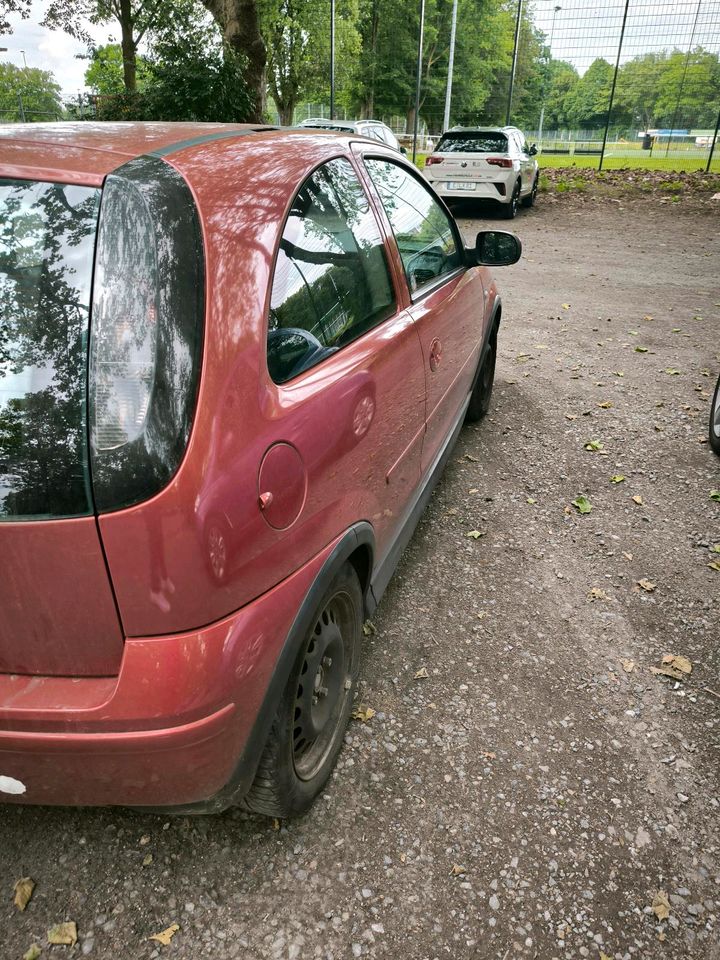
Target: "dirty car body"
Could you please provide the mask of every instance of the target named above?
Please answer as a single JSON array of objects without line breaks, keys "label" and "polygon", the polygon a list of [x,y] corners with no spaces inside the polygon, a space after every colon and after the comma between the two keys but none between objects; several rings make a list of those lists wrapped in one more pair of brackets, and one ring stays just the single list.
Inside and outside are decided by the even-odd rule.
[{"label": "dirty car body", "polygon": [[[207,812],[238,802],[275,816],[301,812],[324,785],[340,748],[357,678],[362,622],[375,608],[468,413],[478,418],[488,407],[501,305],[495,284],[476,251],[466,250],[445,207],[397,152],[368,141],[319,133],[207,124],[66,124],[3,129],[0,139],[0,197],[5,223],[0,244],[3,342],[0,377],[0,799],[8,802],[145,806]],[[495,262],[513,262],[520,247],[510,235],[484,236]]]}]

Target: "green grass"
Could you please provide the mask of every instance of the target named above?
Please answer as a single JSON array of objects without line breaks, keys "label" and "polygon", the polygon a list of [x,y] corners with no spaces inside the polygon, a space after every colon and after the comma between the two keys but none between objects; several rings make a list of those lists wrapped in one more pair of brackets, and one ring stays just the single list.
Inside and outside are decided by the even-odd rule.
[{"label": "green grass", "polygon": [[[612,153],[606,153],[603,164],[603,170],[621,169],[625,168],[680,172],[691,172],[704,171],[708,160],[689,157],[685,158],[671,155],[667,159],[663,156],[632,155],[626,156],[613,156]],[[587,169],[597,170],[599,166],[599,156],[576,156],[565,154],[544,154],[538,156],[539,166],[543,167]],[[720,172],[720,150],[716,150],[710,172]]]}]

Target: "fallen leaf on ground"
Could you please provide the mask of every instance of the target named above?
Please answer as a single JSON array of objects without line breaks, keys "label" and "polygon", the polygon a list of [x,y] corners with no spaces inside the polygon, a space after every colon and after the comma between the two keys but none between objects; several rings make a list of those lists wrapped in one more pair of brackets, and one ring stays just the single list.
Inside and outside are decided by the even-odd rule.
[{"label": "fallen leaf on ground", "polygon": [[667,665],[685,674],[690,674],[692,671],[692,663],[685,656],[665,654],[662,658],[662,663]]},{"label": "fallen leaf on ground", "polygon": [[376,712],[373,708],[361,704],[352,712],[352,718],[360,721],[366,723],[375,716]]},{"label": "fallen leaf on ground", "polygon": [[496,753],[491,751],[481,751],[480,754],[481,758],[492,760],[496,759]]},{"label": "fallen leaf on ground", "polygon": [[24,911],[32,896],[35,887],[35,883],[33,879],[29,877],[18,879],[14,886],[14,904],[20,911]]},{"label": "fallen leaf on ground", "polygon": [[633,502],[634,502],[639,505],[643,505],[643,500],[642,496],[636,495],[632,497]]},{"label": "fallen leaf on ground", "polygon": [[486,534],[478,530],[473,530],[468,532],[467,532],[466,536],[476,540],[484,536]]},{"label": "fallen leaf on ground", "polygon": [[526,499],[527,503],[532,505],[537,503],[536,499],[531,497],[527,497]]},{"label": "fallen leaf on ground", "polygon": [[718,543],[713,545],[710,549],[710,551],[716,553],[720,553],[720,543]]},{"label": "fallen leaf on ground", "polygon": [[604,445],[601,441],[597,440],[591,440],[584,443],[584,448],[589,451],[597,451],[602,450]]},{"label": "fallen leaf on ground", "polygon": [[428,670],[424,667],[421,667],[414,675],[414,679],[416,680],[429,678]]},{"label": "fallen leaf on ground", "polygon": [[679,369],[668,367],[670,368],[665,368],[664,372],[668,375],[679,375],[680,373]]},{"label": "fallen leaf on ground", "polygon": [[41,956],[42,950],[38,944],[33,944],[26,952],[23,956],[23,960],[37,960]]},{"label": "fallen leaf on ground", "polygon": [[648,348],[639,346],[634,347],[635,352],[643,353],[647,353],[648,352]]},{"label": "fallen leaf on ground", "polygon": [[366,620],[363,625],[363,634],[366,636],[374,635],[376,633],[376,629],[374,624],[371,620]]},{"label": "fallen leaf on ground", "polygon": [[174,923],[159,933],[148,937],[148,940],[156,941],[163,945],[167,946],[175,935],[180,929],[179,924]]},{"label": "fallen leaf on ground", "polygon": [[600,588],[594,587],[590,591],[588,595],[591,601],[596,600],[601,600],[608,601],[611,599],[605,591]]},{"label": "fallen leaf on ground", "polygon": [[454,864],[451,871],[451,876],[458,876],[466,874],[466,869],[464,867],[457,864]]},{"label": "fallen leaf on ground", "polygon": [[650,672],[656,675],[662,675],[678,680],[685,680],[685,675],[680,672],[670,667],[663,667],[659,668],[651,665]]},{"label": "fallen leaf on ground", "polygon": [[613,374],[618,377],[624,377],[624,372],[622,371],[613,371]]},{"label": "fallen leaf on ground", "polygon": [[633,560],[633,554],[629,552],[623,551],[622,554],[625,559],[629,561]]},{"label": "fallen leaf on ground", "polygon": [[608,409],[612,407],[613,406],[612,402],[608,401],[597,404],[599,405],[598,406],[598,407],[604,409]]},{"label": "fallen leaf on ground", "polygon": [[720,562],[716,561],[712,561],[708,563],[708,567],[714,570],[719,571],[720,571]]},{"label": "fallen leaf on ground", "polygon": [[576,507],[580,514],[589,514],[593,508],[592,505],[587,497],[583,495],[579,495],[571,504]]},{"label": "fallen leaf on ground", "polygon": [[645,315],[642,319],[646,321],[651,321],[655,318],[653,316],[649,315]]},{"label": "fallen leaf on ground", "polygon": [[566,310],[570,309],[570,304],[568,303],[563,303],[562,306],[562,308]]},{"label": "fallen leaf on ground", "polygon": [[145,866],[149,866],[153,861],[153,855],[149,853],[143,858],[142,865]]},{"label": "fallen leaf on ground", "polygon": [[620,474],[616,474],[618,475],[614,475],[610,478],[610,482],[614,484],[618,484],[625,481],[625,476]]},{"label": "fallen leaf on ground", "polygon": [[709,496],[710,499],[716,502],[720,502],[720,490],[711,490]]},{"label": "fallen leaf on ground", "polygon": [[276,818],[273,818],[272,827],[275,832],[276,832],[280,831],[281,827],[281,823],[280,819]]},{"label": "fallen leaf on ground", "polygon": [[48,930],[47,934],[48,942],[53,945],[63,945],[74,946],[77,942],[77,927],[75,922],[71,921],[67,921],[56,925]]},{"label": "fallen leaf on ground", "polygon": [[670,912],[670,905],[667,895],[665,891],[660,890],[654,895],[651,906],[653,911],[659,920],[664,920],[668,919]]},{"label": "fallen leaf on ground", "polygon": [[656,584],[653,583],[647,579],[644,578],[637,581],[638,586],[640,586],[644,591],[649,592],[654,592],[656,588]]},{"label": "fallen leaf on ground", "polygon": [[612,958],[606,954],[601,950],[600,953],[599,960],[612,960]]},{"label": "fallen leaf on ground", "polygon": [[570,421],[575,421],[573,420],[577,419],[576,415],[570,414],[565,414],[566,419]]},{"label": "fallen leaf on ground", "polygon": [[634,660],[630,659],[622,659],[621,662],[623,669],[626,673],[630,673],[635,671],[636,664]]},{"label": "fallen leaf on ground", "polygon": [[470,454],[465,454],[465,459],[468,461],[476,463],[479,462],[478,458]]}]

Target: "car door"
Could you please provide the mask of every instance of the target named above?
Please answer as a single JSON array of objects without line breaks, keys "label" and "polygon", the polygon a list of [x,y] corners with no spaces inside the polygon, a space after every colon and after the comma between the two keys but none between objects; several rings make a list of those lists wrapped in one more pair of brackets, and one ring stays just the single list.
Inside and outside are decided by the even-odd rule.
[{"label": "car door", "polygon": [[431,467],[463,412],[477,366],[484,329],[484,290],[480,271],[464,267],[462,241],[453,219],[418,175],[401,162],[366,154],[364,163],[397,245],[409,301],[408,310],[416,324],[422,346],[426,388],[426,430],[421,463],[423,474]]},{"label": "car door", "polygon": [[[302,557],[311,555],[353,523],[362,519],[372,522],[379,556],[385,552],[418,485],[425,420],[425,385],[422,353],[414,321],[398,300],[391,270],[389,244],[354,168],[346,158],[336,158],[316,170],[300,189],[287,218],[277,256],[270,300],[267,342],[268,380],[264,405],[273,423],[268,432],[268,454],[278,465],[260,471],[259,494],[273,496],[264,513],[283,563],[298,549]],[[290,488],[286,464],[290,464],[297,487],[296,495]]]},{"label": "car door", "polygon": [[529,149],[524,137],[521,133],[516,133],[514,137],[516,141],[521,171],[521,192],[524,194],[530,192],[532,188],[534,175],[534,163],[532,158],[529,154]]}]

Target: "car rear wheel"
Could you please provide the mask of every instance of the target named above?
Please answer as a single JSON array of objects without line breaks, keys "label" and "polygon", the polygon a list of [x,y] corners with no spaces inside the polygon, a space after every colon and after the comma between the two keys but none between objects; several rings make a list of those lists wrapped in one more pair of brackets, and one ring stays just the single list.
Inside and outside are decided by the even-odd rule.
[{"label": "car rear wheel", "polygon": [[538,177],[537,174],[534,180],[532,189],[529,195],[521,200],[523,207],[530,208],[534,206],[536,199],[538,188]]},{"label": "car rear wheel", "polygon": [[518,211],[520,196],[520,181],[517,181],[514,188],[510,201],[503,206],[503,214],[506,219],[514,219]]},{"label": "car rear wheel", "polygon": [[363,602],[358,576],[350,563],[346,563],[334,578],[319,605],[311,626],[305,637],[278,709],[254,782],[244,802],[253,811],[279,818],[285,818],[305,812],[326,784],[340,751],[350,711],[359,669]]},{"label": "car rear wheel", "polygon": [[466,414],[466,421],[476,422],[483,418],[489,410],[493,388],[496,363],[497,345],[497,333],[495,332],[490,339],[487,353],[471,396],[470,402]]},{"label": "car rear wheel", "polygon": [[709,443],[714,452],[720,456],[720,376],[717,382],[711,407],[709,430]]}]

